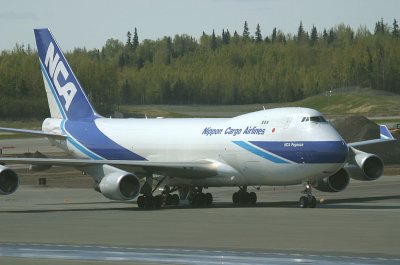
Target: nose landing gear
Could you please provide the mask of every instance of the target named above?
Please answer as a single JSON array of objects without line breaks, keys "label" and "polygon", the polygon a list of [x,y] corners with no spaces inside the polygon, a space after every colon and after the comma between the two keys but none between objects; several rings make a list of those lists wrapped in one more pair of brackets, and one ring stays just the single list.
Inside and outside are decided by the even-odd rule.
[{"label": "nose landing gear", "polygon": [[316,199],[312,194],[312,189],[310,183],[307,183],[306,186],[305,190],[301,192],[305,195],[300,198],[299,202],[300,208],[315,208],[317,203]]}]

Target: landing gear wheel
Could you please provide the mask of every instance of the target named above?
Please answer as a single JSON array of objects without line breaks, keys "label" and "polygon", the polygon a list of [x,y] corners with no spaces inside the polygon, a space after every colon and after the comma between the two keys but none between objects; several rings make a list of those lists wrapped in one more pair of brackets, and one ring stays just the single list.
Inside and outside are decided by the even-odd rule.
[{"label": "landing gear wheel", "polygon": [[235,205],[239,204],[240,200],[239,202],[239,194],[240,193],[237,192],[233,193],[232,198],[232,200]]},{"label": "landing gear wheel", "polygon": [[255,192],[250,192],[249,195],[249,202],[251,205],[255,205],[257,201],[257,196]]},{"label": "landing gear wheel", "polygon": [[178,194],[173,194],[171,199],[171,203],[174,205],[179,205],[179,198]]},{"label": "landing gear wheel", "polygon": [[244,192],[240,193],[240,198],[241,204],[248,204],[249,202],[250,196],[248,192]]},{"label": "landing gear wheel", "polygon": [[153,204],[154,208],[161,208],[162,204],[162,196],[160,195],[156,195],[158,196],[153,197]]},{"label": "landing gear wheel", "polygon": [[147,196],[143,197],[145,198],[145,208],[148,209],[152,208],[154,204],[154,197],[152,196]]},{"label": "landing gear wheel", "polygon": [[309,208],[315,208],[317,203],[316,199],[313,195],[309,200],[308,205]]},{"label": "landing gear wheel", "polygon": [[237,192],[233,193],[232,198],[233,203],[236,205],[255,205],[257,201],[257,196],[255,192],[247,192],[247,188],[248,187],[244,186],[239,188],[241,189]]},{"label": "landing gear wheel", "polygon": [[299,201],[300,207],[303,208],[315,208],[317,204],[317,200],[316,199],[312,194],[312,186],[310,182],[309,181],[306,185],[305,190],[301,192],[306,195],[304,196],[302,196]]},{"label": "landing gear wheel", "polygon": [[213,200],[212,194],[210,193],[206,193],[205,196],[205,202],[206,206],[210,206],[212,204]]},{"label": "landing gear wheel", "polygon": [[143,209],[145,206],[145,200],[144,196],[139,196],[137,200],[137,204],[140,209]]},{"label": "landing gear wheel", "polygon": [[304,196],[302,196],[299,201],[300,205],[300,208],[307,208],[308,206],[308,197]]},{"label": "landing gear wheel", "polygon": [[207,207],[211,205],[213,200],[212,194],[210,193],[203,193],[202,191],[203,187],[196,187],[192,190],[191,195],[190,203],[192,207]]}]

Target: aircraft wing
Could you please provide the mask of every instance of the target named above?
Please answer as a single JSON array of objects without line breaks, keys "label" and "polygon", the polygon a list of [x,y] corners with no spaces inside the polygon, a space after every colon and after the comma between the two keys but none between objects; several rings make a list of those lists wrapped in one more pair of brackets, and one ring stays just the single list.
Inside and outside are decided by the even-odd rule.
[{"label": "aircraft wing", "polygon": [[66,139],[67,137],[66,135],[62,135],[54,134],[36,130],[18,129],[14,128],[10,128],[0,127],[0,131],[5,132],[17,133],[22,134],[32,135],[40,137],[46,137],[60,139]]},{"label": "aircraft wing", "polygon": [[11,158],[5,157],[0,159],[0,163],[9,164],[20,164],[60,166],[70,166],[84,169],[86,167],[104,165],[109,165],[128,171],[138,173],[146,173],[150,172],[155,174],[166,175],[185,178],[205,178],[217,175],[218,162],[215,162],[206,160],[202,160],[191,162],[161,162],[143,161],[121,160],[101,160],[79,159],[42,158]]},{"label": "aircraft wing", "polygon": [[372,153],[377,155],[380,156],[385,156],[389,155],[393,152],[396,147],[395,141],[397,143],[397,139],[393,137],[389,130],[388,129],[385,125],[380,125],[380,139],[376,139],[357,142],[347,144],[349,145],[347,146],[353,147],[364,152]]}]

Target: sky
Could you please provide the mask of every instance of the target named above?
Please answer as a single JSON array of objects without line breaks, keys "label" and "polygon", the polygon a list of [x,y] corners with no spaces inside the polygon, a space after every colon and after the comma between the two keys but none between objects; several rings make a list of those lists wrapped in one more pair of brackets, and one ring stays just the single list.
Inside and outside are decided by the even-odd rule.
[{"label": "sky", "polygon": [[46,27],[50,29],[63,50],[71,50],[77,47],[91,49],[95,48],[100,49],[105,44],[106,40],[112,38],[126,42],[126,33],[137,28],[139,40],[148,39],[156,40],[165,36],[173,36],[177,34],[186,34],[198,39],[204,32],[211,34],[213,30],[220,36],[223,29],[228,29],[232,34],[236,29],[240,35],[243,31],[244,20],[248,22],[250,32],[254,35],[256,25],[260,24],[263,36],[270,35],[274,27],[286,33],[296,34],[300,20],[307,31],[311,30],[312,24],[316,26],[318,31],[343,23],[355,29],[362,25],[373,31],[376,22],[382,18],[391,26],[394,19],[400,21],[400,0],[243,0],[115,0],[111,1],[101,0],[0,0],[0,50],[6,50],[13,49],[17,43],[35,47],[33,29]]}]

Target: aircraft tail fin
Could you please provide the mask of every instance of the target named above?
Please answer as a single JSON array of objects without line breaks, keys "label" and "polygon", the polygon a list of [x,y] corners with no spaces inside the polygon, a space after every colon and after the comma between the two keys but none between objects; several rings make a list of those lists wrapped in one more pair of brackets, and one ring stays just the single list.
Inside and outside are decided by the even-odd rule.
[{"label": "aircraft tail fin", "polygon": [[64,56],[64,55],[48,28],[43,29],[34,29],[40,63],[50,110],[51,117],[55,118],[75,120],[90,119],[94,119],[99,116],[95,111],[88,99]]}]

